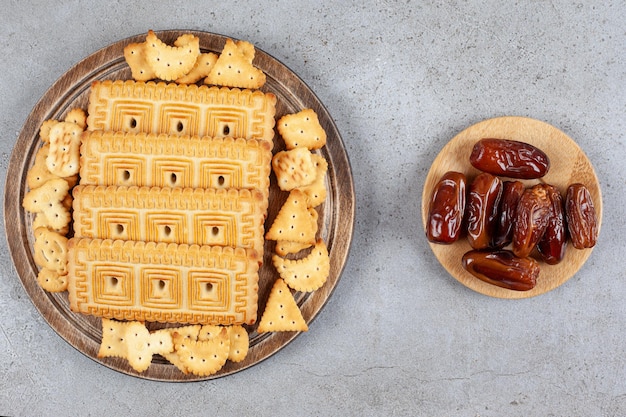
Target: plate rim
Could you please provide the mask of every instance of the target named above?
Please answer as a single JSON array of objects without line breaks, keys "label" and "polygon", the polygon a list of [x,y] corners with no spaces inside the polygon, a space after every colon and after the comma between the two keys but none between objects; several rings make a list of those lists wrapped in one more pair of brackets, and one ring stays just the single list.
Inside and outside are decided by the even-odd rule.
[{"label": "plate rim", "polygon": [[[39,146],[39,127],[48,114],[63,113],[59,108],[61,103],[74,101],[63,99],[72,95],[78,81],[84,83],[82,75],[90,75],[105,64],[111,67],[123,60],[123,47],[128,43],[145,39],[145,33],[123,38],[93,52],[73,65],[50,85],[28,114],[18,134],[9,159],[5,181],[4,204],[5,234],[12,263],[24,290],[38,312],[60,337],[81,353],[98,363],[117,372],[143,379],[167,382],[192,382],[219,378],[244,370],[265,360],[277,353],[299,336],[301,332],[274,332],[259,341],[260,356],[252,362],[238,366],[224,367],[222,372],[206,377],[185,376],[179,377],[152,375],[165,372],[160,367],[167,366],[171,371],[172,365],[152,364],[147,372],[137,373],[124,362],[113,358],[99,358],[86,351],[87,342],[78,334],[70,334],[62,327],[71,325],[67,318],[55,307],[53,300],[36,282],[36,271],[31,268],[34,263],[31,251],[25,245],[32,237],[28,235],[28,227],[23,223],[28,216],[21,204],[26,188],[26,173],[33,154]],[[255,64],[265,71],[264,62],[272,63],[272,68],[282,69],[283,73],[278,79],[275,73],[270,74],[278,81],[297,85],[299,89],[296,98],[302,102],[314,104],[327,128],[332,129],[333,141],[328,141],[324,152],[341,162],[340,166],[332,165],[342,177],[340,183],[341,188],[333,187],[332,192],[337,193],[342,192],[339,209],[334,212],[335,217],[342,216],[341,221],[332,226],[341,228],[342,239],[336,253],[329,248],[336,273],[331,288],[309,294],[301,306],[307,323],[311,324],[325,306],[338,285],[349,257],[353,241],[356,206],[356,197],[351,165],[343,140],[334,120],[323,103],[301,77],[280,61],[256,46]],[[223,44],[227,38],[236,39],[221,34],[205,31],[179,29],[154,31],[159,38],[170,39],[187,32],[199,36],[201,49],[208,49],[210,44]],[[268,341],[275,342],[276,346],[268,348]],[[18,173],[19,184],[13,184]],[[5,221],[14,217],[16,221]],[[111,53],[117,56],[107,58]]]}]

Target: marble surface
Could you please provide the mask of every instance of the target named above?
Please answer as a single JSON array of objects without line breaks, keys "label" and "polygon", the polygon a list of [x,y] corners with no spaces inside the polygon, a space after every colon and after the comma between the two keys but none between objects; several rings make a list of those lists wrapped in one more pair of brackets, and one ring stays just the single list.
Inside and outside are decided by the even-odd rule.
[{"label": "marble surface", "polygon": [[[152,29],[186,29],[210,31],[249,41],[292,68],[316,93],[335,120],[351,160],[357,197],[357,211],[351,255],[333,296],[307,332],[265,362],[228,377],[197,383],[160,383],[129,377],[97,364],[66,343],[44,321],[21,286],[3,238],[0,257],[0,414],[13,416],[196,415],[278,416],[285,415],[562,416],[566,415],[617,416],[626,414],[626,301],[624,250],[626,97],[626,6],[623,2],[523,1],[305,1],[227,2],[205,1],[168,2],[30,1],[1,0],[0,23],[0,98],[0,169],[5,176],[14,142],[32,107],[54,81],[83,57],[120,39]],[[447,274],[435,259],[424,237],[420,214],[422,186],[431,163],[444,144],[464,128],[481,120],[504,115],[527,116],[550,123],[575,140],[587,154],[600,178],[605,217],[598,243],[586,265],[564,285],[544,295],[524,300],[495,299],[470,291]]]}]

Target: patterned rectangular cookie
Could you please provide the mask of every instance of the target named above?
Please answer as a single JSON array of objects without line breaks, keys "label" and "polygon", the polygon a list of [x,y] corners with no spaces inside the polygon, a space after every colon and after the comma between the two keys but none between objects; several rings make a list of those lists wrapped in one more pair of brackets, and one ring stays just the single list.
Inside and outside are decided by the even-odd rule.
[{"label": "patterned rectangular cookie", "polygon": [[92,82],[88,108],[88,130],[94,130],[156,133],[164,133],[176,135],[222,137],[227,136],[240,138],[266,140],[272,143],[274,135],[276,96],[272,93],[265,93],[259,90],[250,90],[224,87],[169,84],[164,83],[112,80]]},{"label": "patterned rectangular cookie", "polygon": [[77,185],[73,191],[73,224],[75,237],[130,240],[137,241],[226,246],[234,246],[255,249],[259,254],[263,254],[264,234],[264,222],[267,210],[267,201],[259,190],[237,189],[209,189],[108,186]]},{"label": "patterned rectangular cookie", "polygon": [[74,312],[120,320],[154,321],[168,323],[213,324],[218,325],[253,324],[257,317],[259,257],[254,250],[226,247],[136,242],[130,241],[71,238],[68,244],[68,287],[70,307]]},{"label": "patterned rectangular cookie", "polygon": [[259,140],[227,137],[221,138],[177,136],[136,133],[92,131],[84,134],[82,139],[80,169],[81,184],[110,185],[206,188],[245,188],[262,190],[267,197],[269,190],[272,153],[268,142]]}]

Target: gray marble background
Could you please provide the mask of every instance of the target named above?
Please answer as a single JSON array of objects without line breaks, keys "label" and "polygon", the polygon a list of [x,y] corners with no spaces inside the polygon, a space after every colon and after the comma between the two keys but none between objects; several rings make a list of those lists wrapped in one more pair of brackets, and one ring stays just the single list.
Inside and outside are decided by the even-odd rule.
[{"label": "gray marble background", "polygon": [[[283,415],[558,416],[626,416],[626,286],[624,260],[626,90],[626,4],[618,1],[312,1],[170,2],[32,1],[0,0],[0,30],[0,169],[4,176],[17,135],[35,103],[58,77],[87,55],[122,38],[155,29],[200,29],[250,41],[290,67],[313,89],[335,119],[351,161],[357,196],[357,214],[351,255],[334,295],[307,332],[265,362],[229,377],[198,383],[157,383],[126,376],[101,366],[75,350],[48,326],[28,298],[11,263],[4,238],[0,258],[0,414],[16,416],[193,415],[279,416]],[[433,159],[446,142],[464,128],[479,121],[502,115],[529,116],[552,124],[574,139],[589,156],[601,181],[605,218],[598,244],[585,266],[566,284],[542,296],[518,301],[493,299],[468,290],[447,274],[434,258],[423,235],[419,211],[423,181]]]}]

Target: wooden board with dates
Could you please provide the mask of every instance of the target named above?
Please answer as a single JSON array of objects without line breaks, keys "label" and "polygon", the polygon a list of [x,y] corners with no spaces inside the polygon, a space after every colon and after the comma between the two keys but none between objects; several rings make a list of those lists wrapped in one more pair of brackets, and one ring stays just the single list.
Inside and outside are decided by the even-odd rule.
[{"label": "wooden board with dates", "polygon": [[602,217],[601,191],[593,167],[580,147],[564,133],[549,124],[525,117],[499,117],[478,123],[462,131],[444,147],[433,163],[426,179],[422,197],[422,218],[427,238],[435,255],[447,271],[461,283],[482,294],[500,298],[525,298],[542,294],[563,284],[581,268],[590,255],[599,234]]}]

